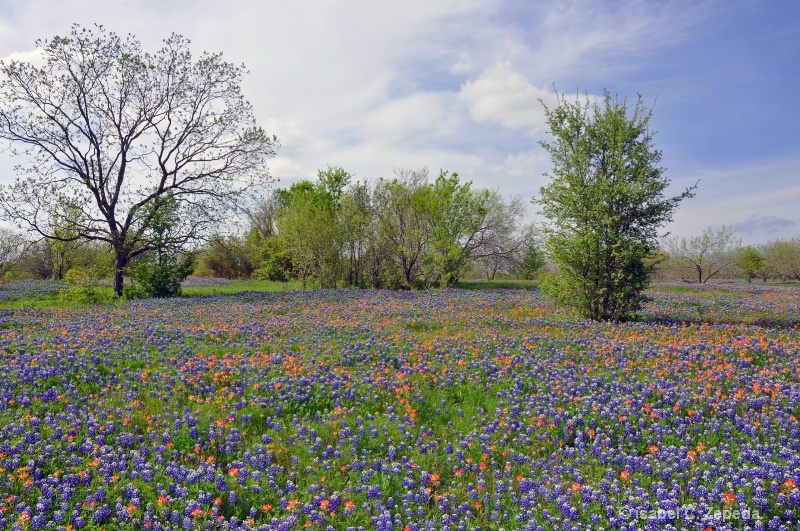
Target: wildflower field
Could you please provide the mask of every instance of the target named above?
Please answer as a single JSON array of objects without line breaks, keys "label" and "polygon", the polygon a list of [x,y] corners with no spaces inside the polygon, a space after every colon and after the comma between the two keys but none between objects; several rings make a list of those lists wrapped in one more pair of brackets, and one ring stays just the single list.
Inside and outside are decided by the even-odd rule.
[{"label": "wildflower field", "polygon": [[109,307],[0,310],[0,529],[170,529],[345,530],[504,529],[508,530],[681,529],[800,529],[800,289],[759,287],[678,289],[654,288],[640,323],[589,323],[552,308],[533,290],[401,292],[351,291],[282,292],[139,301]]}]

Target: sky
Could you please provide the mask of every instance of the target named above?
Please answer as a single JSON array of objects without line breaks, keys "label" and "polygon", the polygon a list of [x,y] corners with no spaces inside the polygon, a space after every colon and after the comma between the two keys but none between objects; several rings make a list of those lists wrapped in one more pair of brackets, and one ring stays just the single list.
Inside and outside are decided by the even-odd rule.
[{"label": "sky", "polygon": [[[427,167],[433,176],[446,169],[477,186],[497,189],[506,196],[534,197],[549,181],[550,157],[537,142],[548,139],[542,102],[552,107],[556,93],[598,95],[606,89],[634,102],[638,92],[653,110],[651,123],[672,196],[700,181],[694,198],[684,201],[664,231],[679,237],[693,237],[709,226],[733,225],[745,245],[800,235],[800,0],[673,0],[544,1],[534,0],[299,0],[293,1],[259,0],[193,1],[185,0],[0,0],[0,57],[4,59],[31,60],[39,56],[34,41],[68,33],[73,22],[83,26],[98,24],[120,35],[135,34],[147,51],[156,51],[172,32],[190,38],[192,53],[221,52],[228,61],[248,66],[243,88],[260,125],[280,139],[281,147],[268,166],[281,187],[301,179],[315,179],[318,170],[340,165],[358,180],[391,177],[396,169]],[[14,181],[13,160],[0,150],[0,184]],[[537,219],[537,206],[530,205],[530,219]]]}]

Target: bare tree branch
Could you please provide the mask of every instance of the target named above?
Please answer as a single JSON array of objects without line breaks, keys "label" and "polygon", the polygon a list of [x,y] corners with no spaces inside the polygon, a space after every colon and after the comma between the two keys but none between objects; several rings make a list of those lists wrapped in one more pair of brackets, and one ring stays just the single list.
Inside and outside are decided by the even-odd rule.
[{"label": "bare tree branch", "polygon": [[42,69],[20,61],[0,62],[0,139],[19,151],[12,152],[25,159],[15,183],[0,189],[0,208],[21,225],[45,238],[64,239],[53,231],[52,219],[67,220],[69,238],[109,242],[116,255],[115,290],[121,294],[123,272],[130,259],[154,248],[151,225],[158,210],[151,207],[167,195],[176,201],[175,224],[168,240],[158,244],[178,248],[204,233],[213,222],[221,219],[249,193],[270,180],[265,161],[274,155],[279,142],[256,125],[251,106],[239,90],[245,67],[225,62],[220,54],[205,53],[194,61],[186,38],[173,34],[155,54],[144,53],[133,36],[122,39],[100,27],[85,29],[74,25],[68,37],[37,42],[47,63]]}]

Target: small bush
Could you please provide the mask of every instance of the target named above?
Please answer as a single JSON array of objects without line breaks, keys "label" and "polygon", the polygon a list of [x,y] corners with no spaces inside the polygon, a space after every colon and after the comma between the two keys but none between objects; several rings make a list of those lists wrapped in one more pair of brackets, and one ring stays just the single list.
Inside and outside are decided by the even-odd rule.
[{"label": "small bush", "polygon": [[72,284],[76,284],[91,280],[91,276],[88,272],[83,269],[77,268],[72,268],[67,271],[64,275],[64,279],[67,283]]},{"label": "small bush", "polygon": [[131,272],[131,277],[134,281],[134,286],[126,289],[125,294],[126,298],[172,297],[181,296],[181,282],[194,272],[195,260],[193,255],[189,255],[183,262],[176,264],[165,264],[143,263],[136,266]]},{"label": "small bush", "polygon": [[59,297],[62,301],[83,304],[108,304],[115,300],[115,295],[110,287],[96,285],[89,283],[80,283],[69,287],[59,292]]}]

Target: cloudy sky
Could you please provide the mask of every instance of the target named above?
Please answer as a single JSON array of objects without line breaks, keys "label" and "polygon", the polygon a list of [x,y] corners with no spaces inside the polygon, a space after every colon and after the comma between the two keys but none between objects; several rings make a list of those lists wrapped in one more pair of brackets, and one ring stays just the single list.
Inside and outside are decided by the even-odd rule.
[{"label": "cloudy sky", "polygon": [[[552,103],[555,85],[560,92],[599,94],[606,88],[632,100],[638,91],[654,108],[653,124],[674,194],[700,180],[696,197],[684,203],[668,230],[683,237],[696,234],[709,225],[733,224],[746,244],[800,235],[800,3],[796,0],[645,1],[473,0],[301,0],[291,1],[259,0],[192,1],[185,0],[49,0],[0,0],[0,58],[35,58],[35,39],[67,34],[72,23],[88,26],[98,23],[119,34],[132,33],[152,52],[174,31],[191,39],[194,52],[223,52],[226,59],[249,67],[244,89],[261,125],[280,138],[282,147],[269,166],[282,185],[315,176],[317,169],[340,165],[360,179],[392,176],[393,169],[426,166],[435,174],[440,168],[455,171],[478,186],[496,188],[506,195],[534,196],[545,182],[550,159],[536,141],[545,138],[544,115],[539,99]],[[7,153],[0,153],[0,182],[11,182],[13,175]]]}]

